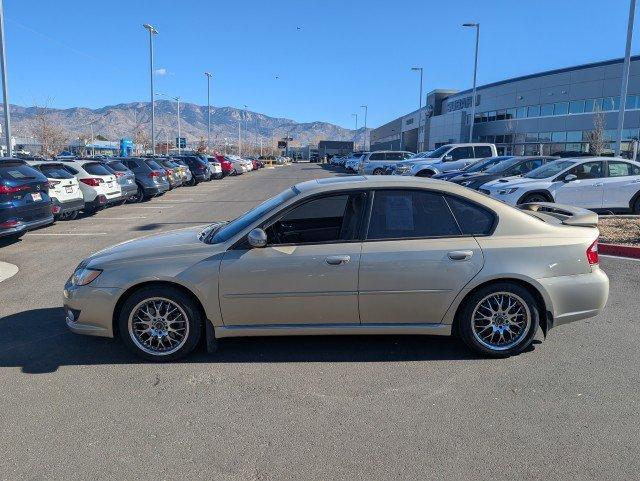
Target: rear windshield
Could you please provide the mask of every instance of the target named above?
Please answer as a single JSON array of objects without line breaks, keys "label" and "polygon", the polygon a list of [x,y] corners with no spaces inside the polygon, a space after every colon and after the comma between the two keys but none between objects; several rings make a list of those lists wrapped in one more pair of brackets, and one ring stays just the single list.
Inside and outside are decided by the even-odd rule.
[{"label": "rear windshield", "polygon": [[154,160],[145,160],[146,164],[153,170],[165,170]]},{"label": "rear windshield", "polygon": [[163,163],[163,165],[169,168],[171,168],[173,169],[178,167],[178,164],[170,160],[165,160]]},{"label": "rear windshield", "polygon": [[128,172],[129,170],[125,165],[118,161],[113,161],[115,162],[110,162],[106,165],[110,168],[115,171],[122,172]]},{"label": "rear windshield", "polygon": [[90,175],[105,176],[112,175],[112,173],[100,163],[87,163],[82,166],[85,171]]},{"label": "rear windshield", "polygon": [[42,164],[37,167],[47,178],[60,179],[69,179],[75,177],[66,170],[62,164]]},{"label": "rear windshield", "polygon": [[38,178],[38,172],[32,168],[26,165],[18,164],[12,164],[8,165],[0,165],[0,178],[7,180],[32,180]]},{"label": "rear windshield", "polygon": [[489,158],[482,160],[475,164],[471,164],[471,166],[464,170],[467,172],[479,172],[484,171],[493,166],[501,162],[510,158],[512,158],[508,156],[502,157],[495,157]]}]

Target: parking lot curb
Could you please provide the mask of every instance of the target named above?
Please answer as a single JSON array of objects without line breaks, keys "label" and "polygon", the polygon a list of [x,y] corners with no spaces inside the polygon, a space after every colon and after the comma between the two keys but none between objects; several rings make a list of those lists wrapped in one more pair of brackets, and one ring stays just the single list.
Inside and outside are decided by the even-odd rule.
[{"label": "parking lot curb", "polygon": [[640,247],[636,247],[623,245],[613,244],[608,244],[598,243],[598,249],[599,253],[604,254],[631,258],[640,259]]}]

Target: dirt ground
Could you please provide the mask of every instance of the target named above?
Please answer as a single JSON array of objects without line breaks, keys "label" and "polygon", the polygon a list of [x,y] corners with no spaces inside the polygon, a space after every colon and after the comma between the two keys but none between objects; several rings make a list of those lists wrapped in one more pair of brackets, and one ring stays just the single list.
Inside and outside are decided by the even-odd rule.
[{"label": "dirt ground", "polygon": [[601,215],[598,226],[600,231],[600,242],[605,243],[632,245],[640,245],[640,216],[634,217],[602,217]]}]

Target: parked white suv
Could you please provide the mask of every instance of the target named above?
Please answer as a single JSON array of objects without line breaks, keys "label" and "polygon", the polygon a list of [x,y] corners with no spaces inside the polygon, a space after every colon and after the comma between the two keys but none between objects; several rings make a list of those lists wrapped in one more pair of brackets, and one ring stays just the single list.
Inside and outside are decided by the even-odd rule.
[{"label": "parked white suv", "polygon": [[408,175],[424,177],[430,177],[433,175],[454,170],[460,170],[480,159],[497,156],[497,151],[494,144],[486,143],[466,143],[462,144],[449,144],[442,146],[431,152],[424,154],[424,157],[414,157],[405,162],[397,164],[393,173],[397,175]]},{"label": "parked white suv", "polygon": [[412,152],[402,151],[377,151],[368,153],[361,159],[358,169],[359,173],[367,175],[383,175],[388,166],[410,158],[414,155]]},{"label": "parked white suv", "polygon": [[354,153],[349,156],[345,161],[344,166],[347,171],[358,172],[360,164],[362,160],[368,152],[357,152],[359,153]]},{"label": "parked white suv", "polygon": [[593,210],[603,210],[640,213],[640,163],[619,158],[585,157],[561,159],[551,162],[536,169],[521,177],[504,178],[484,184],[479,191],[512,205],[545,201],[577,206]]},{"label": "parked white suv", "polygon": [[101,163],[94,160],[80,160],[64,161],[63,164],[65,169],[76,177],[79,181],[79,185],[83,195],[85,204],[84,212],[95,212],[108,204],[124,200],[121,188],[116,176],[105,168]]},{"label": "parked white suv", "polygon": [[80,210],[84,208],[84,198],[79,185],[79,181],[69,171],[65,169],[62,162],[44,161],[28,161],[27,164],[39,171],[46,176],[49,182],[49,195],[52,201],[52,211],[55,219],[66,220],[72,220],[76,218]]}]

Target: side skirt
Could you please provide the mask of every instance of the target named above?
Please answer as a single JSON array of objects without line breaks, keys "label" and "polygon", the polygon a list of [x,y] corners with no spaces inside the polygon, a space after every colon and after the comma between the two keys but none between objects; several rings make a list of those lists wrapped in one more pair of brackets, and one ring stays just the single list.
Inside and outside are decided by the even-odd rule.
[{"label": "side skirt", "polygon": [[426,335],[449,336],[452,331],[452,326],[448,324],[346,324],[339,325],[331,324],[297,325],[258,325],[236,326],[214,326],[215,338],[233,337],[262,336],[329,335]]}]

